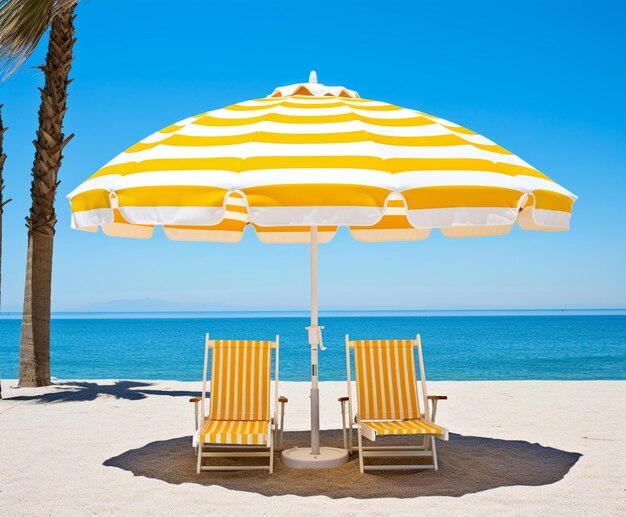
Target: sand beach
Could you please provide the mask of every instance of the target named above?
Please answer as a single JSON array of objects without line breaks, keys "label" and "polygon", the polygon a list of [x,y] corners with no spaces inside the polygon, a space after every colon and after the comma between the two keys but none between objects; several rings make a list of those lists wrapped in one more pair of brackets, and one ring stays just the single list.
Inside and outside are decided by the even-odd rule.
[{"label": "sand beach", "polygon": [[[619,381],[533,381],[431,382],[430,393],[450,396],[440,407],[437,420],[452,431],[450,442],[439,442],[440,471],[436,472],[371,472],[360,476],[355,458],[341,468],[329,470],[289,470],[277,462],[273,476],[264,472],[196,473],[191,437],[193,430],[193,410],[187,399],[200,391],[199,383],[172,381],[59,381],[47,388],[12,388],[17,382],[4,380],[0,412],[0,515],[245,515],[359,515],[621,515],[626,511],[626,438],[621,431],[625,424],[626,383]],[[308,383],[282,382],[280,391],[288,397],[285,441],[288,446],[308,443]],[[335,399],[345,393],[345,382],[321,382],[322,444],[341,446],[339,406]]]}]

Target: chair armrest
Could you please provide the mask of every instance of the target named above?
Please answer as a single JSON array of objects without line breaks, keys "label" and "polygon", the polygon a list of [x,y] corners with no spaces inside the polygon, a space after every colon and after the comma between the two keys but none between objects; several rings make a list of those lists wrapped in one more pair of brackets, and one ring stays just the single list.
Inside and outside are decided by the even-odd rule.
[{"label": "chair armrest", "polygon": [[[350,398],[349,396],[342,396],[337,399],[341,406],[342,429],[343,435],[343,439],[344,449],[348,451],[351,455],[352,441],[352,422],[346,422],[346,403],[349,402]],[[349,415],[348,418],[349,421]]]},{"label": "chair armrest", "polygon": [[189,398],[189,402],[194,404],[194,410],[195,428],[196,432],[199,428],[199,424],[200,420],[199,415],[199,403],[202,401],[201,397],[191,397],[193,398]]},{"label": "chair armrest", "polygon": [[447,400],[448,398],[447,396],[439,395],[430,395],[426,397],[431,403],[432,408],[431,410],[430,417],[432,422],[435,422],[436,415],[437,413],[437,404],[439,400]]},{"label": "chair armrest", "polygon": [[277,426],[275,421],[274,429],[276,433],[276,444],[279,449],[282,448],[284,429],[285,404],[288,403],[288,398],[285,396],[278,396],[278,402],[280,405],[280,421],[279,419],[280,424]]},{"label": "chair armrest", "polygon": [[[204,420],[204,415],[200,416],[200,403],[203,399],[200,397],[193,397],[189,398],[189,403],[194,403],[195,430],[199,429],[200,422]],[[210,398],[210,394],[206,393],[206,398]]]}]

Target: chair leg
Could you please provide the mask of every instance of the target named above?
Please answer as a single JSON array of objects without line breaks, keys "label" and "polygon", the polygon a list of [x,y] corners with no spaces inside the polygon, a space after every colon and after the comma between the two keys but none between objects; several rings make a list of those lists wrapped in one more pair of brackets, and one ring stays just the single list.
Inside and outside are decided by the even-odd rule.
[{"label": "chair leg", "polygon": [[201,472],[202,452],[203,444],[199,443],[197,447],[197,474],[200,474]]},{"label": "chair leg", "polygon": [[281,403],[281,414],[280,423],[279,436],[279,440],[277,443],[279,450],[282,450],[283,445],[284,431],[284,427],[285,407],[285,402]]},{"label": "chair leg", "polygon": [[436,452],[435,436],[431,436],[430,443],[432,448],[433,462],[434,470],[437,471],[438,469],[437,450]]},{"label": "chair leg", "polygon": [[269,473],[271,474],[273,473],[274,455],[274,433],[270,433],[270,447],[269,468]]},{"label": "chair leg", "polygon": [[362,437],[361,428],[359,425],[357,430],[358,436],[359,459],[359,463],[360,473],[363,474],[364,472],[363,452],[362,443]]},{"label": "chair leg", "polygon": [[342,400],[341,405],[342,423],[343,439],[344,449],[348,451],[347,434],[346,428],[345,413],[345,404]]},{"label": "chair leg", "polygon": [[353,433],[353,426],[352,422],[349,422],[348,433],[348,451],[349,455],[353,455],[353,437],[352,439]]}]

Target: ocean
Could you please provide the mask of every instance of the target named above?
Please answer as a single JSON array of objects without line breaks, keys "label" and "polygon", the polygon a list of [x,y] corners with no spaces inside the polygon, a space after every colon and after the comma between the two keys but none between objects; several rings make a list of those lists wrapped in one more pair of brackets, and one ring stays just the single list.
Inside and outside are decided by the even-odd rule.
[{"label": "ocean", "polygon": [[[345,333],[353,338],[412,338],[419,332],[422,340],[427,378],[431,380],[622,380],[626,379],[626,311],[500,311],[329,313],[321,313],[320,324],[324,326],[324,343],[327,349],[319,354],[321,380],[345,380]],[[271,339],[280,334],[280,379],[295,381],[308,381],[310,353],[305,328],[309,321],[304,313],[113,313],[95,314],[68,313],[54,315],[51,326],[51,368],[53,377],[61,379],[154,379],[199,380],[202,375],[205,332],[216,338],[247,339]],[[16,378],[18,373],[20,326],[19,315],[4,314],[0,320],[0,378]]]}]

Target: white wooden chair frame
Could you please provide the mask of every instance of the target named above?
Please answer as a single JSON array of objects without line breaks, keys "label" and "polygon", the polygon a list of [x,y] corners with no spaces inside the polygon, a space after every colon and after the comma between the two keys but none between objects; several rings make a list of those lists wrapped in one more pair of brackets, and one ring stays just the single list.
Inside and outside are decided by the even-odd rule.
[{"label": "white wooden chair frame", "polygon": [[[250,445],[202,443],[198,440],[195,444],[197,456],[197,465],[196,469],[198,474],[202,471],[268,470],[273,473],[275,443],[280,449],[283,440],[284,418],[285,405],[288,401],[287,397],[278,396],[279,376],[279,336],[276,336],[276,340],[271,343],[271,349],[275,351],[274,406],[274,413],[269,422],[269,445]],[[201,397],[194,397],[189,400],[195,404],[195,432],[197,436],[208,417],[205,411],[206,399],[211,397],[211,392],[207,392],[208,356],[209,352],[214,346],[215,340],[210,340],[207,332],[205,342],[204,371]],[[202,458],[218,458],[221,457],[237,458],[252,457],[269,457],[269,465],[244,465],[236,466],[202,465]],[[278,425],[278,407],[280,403],[280,425]]]},{"label": "white wooden chair frame", "polygon": [[[373,430],[362,423],[358,414],[353,414],[350,350],[355,348],[354,341],[351,342],[348,335],[346,335],[346,352],[347,384],[348,396],[338,398],[341,405],[343,434],[344,448],[351,454],[353,453],[352,438],[352,428],[356,425],[357,429],[359,460],[359,466],[361,474],[366,470],[438,470],[437,452],[435,439],[448,440],[447,429],[444,435],[422,435],[421,443],[414,446],[372,446],[364,447],[362,441],[363,435],[371,441],[375,441],[377,436]],[[419,333],[411,344],[418,350],[418,355],[423,407],[424,412],[420,414],[420,419],[427,423],[434,423],[437,410],[437,400],[446,400],[448,396],[428,396],[420,336]],[[432,458],[432,464],[400,464],[366,465],[363,460],[369,457],[397,458],[424,457]],[[348,423],[346,423],[346,402],[348,406]],[[429,406],[429,400],[432,404],[432,412]],[[409,436],[420,436],[420,435],[405,435]]]}]

